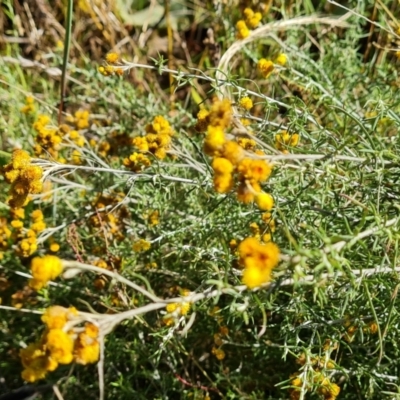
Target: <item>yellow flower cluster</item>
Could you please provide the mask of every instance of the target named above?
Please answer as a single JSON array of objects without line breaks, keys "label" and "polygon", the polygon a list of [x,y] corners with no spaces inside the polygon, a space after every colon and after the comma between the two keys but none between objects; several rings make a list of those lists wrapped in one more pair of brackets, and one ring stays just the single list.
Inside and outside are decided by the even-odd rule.
[{"label": "yellow flower cluster", "polygon": [[74,114],[73,116],[68,116],[66,119],[67,122],[75,125],[75,128],[79,130],[89,128],[90,124],[89,120],[90,116],[90,114],[88,110],[77,110]]},{"label": "yellow flower cluster", "polygon": [[[32,212],[31,216],[32,220],[32,224],[28,230],[23,230],[23,222],[18,219],[14,219],[17,217],[17,213],[21,214],[24,210],[22,209],[11,209],[14,218],[11,222],[12,226],[17,229],[17,233],[16,238],[18,240],[18,244],[16,249],[16,253],[18,256],[26,258],[33,254],[37,249],[37,234],[41,232],[46,229],[46,225],[43,214],[41,210],[36,210]],[[23,219],[23,213],[22,216]]]},{"label": "yellow flower cluster", "polygon": [[62,141],[62,136],[63,132],[56,128],[49,125],[51,121],[50,117],[46,115],[39,115],[36,121],[34,122],[33,127],[37,133],[36,139],[36,143],[34,147],[35,155],[38,156],[50,154],[54,159],[58,159],[58,152],[60,145]]},{"label": "yellow flower cluster", "polygon": [[44,218],[43,214],[41,210],[35,210],[31,213],[31,217],[33,221],[33,225],[32,223],[31,228],[35,233],[39,233],[43,231],[46,227],[46,223],[44,222]]},{"label": "yellow flower cluster", "polygon": [[106,55],[106,61],[111,64],[115,64],[117,63],[119,59],[119,55],[117,53],[111,52]]},{"label": "yellow flower cluster", "polygon": [[264,160],[256,160],[249,158],[244,158],[237,166],[237,171],[239,176],[238,180],[240,182],[237,193],[238,200],[246,204],[255,200],[260,209],[265,210],[270,210],[274,204],[271,196],[261,191],[260,183],[265,182],[269,177],[272,171],[272,166]]},{"label": "yellow flower cluster", "polygon": [[76,363],[84,365],[91,363],[94,363],[98,360],[100,351],[100,346],[98,340],[98,336],[99,332],[98,327],[91,323],[86,323],[85,325],[84,332],[79,333],[75,341],[74,352],[74,359]]},{"label": "yellow flower cluster", "polygon": [[8,201],[9,205],[13,208],[21,208],[27,201],[29,194],[37,194],[41,192],[43,187],[41,179],[43,174],[42,167],[31,164],[31,159],[28,153],[20,149],[13,150],[11,162],[3,167],[2,173],[7,183],[11,184],[10,193],[10,197]]},{"label": "yellow flower cluster", "polygon": [[[262,215],[262,221],[267,225],[263,228],[259,227],[261,226],[255,222],[250,224],[250,228],[252,235],[257,239],[265,243],[270,242],[272,238],[271,234],[275,231],[275,222],[272,218],[272,214],[268,212],[263,214]],[[233,238],[232,242],[231,247],[234,252],[237,246],[237,242]]]},{"label": "yellow flower cluster", "polygon": [[[324,397],[325,400],[335,400],[340,392],[340,387],[336,384],[331,382],[329,378],[326,375],[326,370],[330,370],[335,368],[335,363],[329,358],[327,359],[322,356],[318,356],[309,358],[309,363],[313,372],[313,384],[318,387],[317,392]],[[291,374],[291,384],[292,388],[289,390],[290,394],[290,399],[297,400],[300,398],[300,388],[304,387],[303,381],[299,375],[299,373]],[[296,360],[297,364],[305,365],[307,361],[307,358],[305,354],[301,354]],[[310,385],[306,385],[306,390],[310,389]]]},{"label": "yellow flower cluster", "polygon": [[275,60],[275,64],[282,66],[285,66],[287,62],[287,55],[283,53],[280,53]]},{"label": "yellow flower cluster", "polygon": [[210,113],[205,107],[201,108],[197,115],[197,122],[194,128],[198,132],[205,132],[210,122],[209,117]]},{"label": "yellow flower cluster", "polygon": [[150,165],[151,163],[150,159],[142,153],[149,153],[160,159],[164,159],[166,156],[174,133],[168,121],[160,115],[155,117],[152,123],[147,125],[145,129],[147,135],[143,136],[138,136],[132,139],[132,143],[139,151],[132,154],[127,158],[124,159],[123,164],[128,168],[135,172],[137,172]]},{"label": "yellow flower cluster", "polygon": [[263,58],[259,60],[257,64],[257,68],[265,79],[269,77],[274,70],[275,68],[274,64],[280,65],[281,66],[285,66],[287,62],[287,58],[286,54],[282,53],[280,53],[276,58],[274,62],[270,60]]},{"label": "yellow flower cluster", "polygon": [[222,361],[226,356],[225,351],[220,348],[213,347],[211,351],[214,356],[219,360]]},{"label": "yellow flower cluster", "polygon": [[[171,303],[166,306],[166,310],[168,314],[165,315],[163,319],[164,323],[168,326],[172,325],[174,323],[178,320],[180,316],[184,316],[188,314],[192,305],[188,302],[182,302],[180,303]],[[182,295],[186,296],[190,294],[190,292],[188,291],[182,290]]]},{"label": "yellow flower cluster", "polygon": [[259,60],[257,64],[257,68],[261,73],[264,78],[268,78],[274,70],[274,63],[270,60],[268,60],[263,58]]},{"label": "yellow flower cluster", "polygon": [[117,75],[122,76],[124,71],[123,70],[122,68],[117,67],[109,65],[105,65],[103,66],[99,66],[98,68],[98,72],[104,76],[109,77],[107,76]]},{"label": "yellow flower cluster", "polygon": [[132,144],[138,148],[140,152],[149,152],[155,155],[159,159],[164,159],[166,156],[166,152],[169,148],[171,141],[171,139],[174,133],[169,123],[163,116],[160,115],[155,117],[152,123],[147,125],[145,129],[147,134],[143,137],[136,137],[132,140]]},{"label": "yellow flower cluster", "polygon": [[34,98],[31,96],[27,96],[25,100],[25,105],[21,108],[21,112],[25,114],[30,114],[34,112],[35,110],[34,102]]},{"label": "yellow flower cluster", "polygon": [[248,111],[253,107],[253,103],[250,97],[244,96],[246,97],[242,97],[239,102],[239,106],[244,109]]},{"label": "yellow flower cluster", "polygon": [[[325,400],[335,400],[340,393],[340,387],[336,384],[331,382],[329,378],[322,373],[316,372],[314,376],[313,383],[318,386],[317,392],[322,395]],[[296,374],[291,375],[291,389],[289,389],[290,400],[299,400],[301,395],[301,389],[303,386],[303,380]],[[310,385],[305,385],[308,390]]]},{"label": "yellow flower cluster", "polygon": [[139,172],[151,165],[151,160],[145,155],[140,153],[134,152],[128,157],[123,160],[123,162],[124,166],[128,168],[132,171],[135,172]]},{"label": "yellow flower cluster", "polygon": [[7,223],[7,219],[4,217],[0,217],[0,259],[4,258],[3,257],[3,253],[2,252],[6,250],[8,247],[8,242],[11,236],[11,230],[8,228]]},{"label": "yellow flower cluster", "polygon": [[43,315],[41,320],[45,323],[46,328],[40,340],[36,343],[31,344],[20,351],[20,356],[24,369],[22,373],[22,378],[30,383],[45,378],[48,372],[54,371],[60,364],[69,364],[73,361],[83,365],[96,362],[99,357],[99,346],[98,337],[99,331],[97,327],[91,323],[86,323],[84,328],[78,328],[67,331],[68,322],[72,321],[79,315],[75,308],[71,307],[67,309],[60,306],[54,306],[47,309]]},{"label": "yellow flower cluster", "polygon": [[272,171],[272,165],[263,160],[258,160],[245,156],[244,148],[250,150],[255,143],[252,139],[240,138],[236,141],[232,140],[227,140],[225,133],[226,128],[230,125],[232,114],[231,103],[227,100],[213,102],[210,112],[201,109],[198,115],[198,122],[196,126],[197,131],[207,129],[207,132],[204,143],[204,150],[206,154],[213,156],[212,167],[214,171],[214,188],[219,193],[227,193],[234,187],[235,179],[238,183],[237,190],[237,196],[238,200],[246,204],[255,200],[260,209],[265,210],[270,210],[274,204],[271,195],[262,192],[260,184],[268,179]]},{"label": "yellow flower cluster", "polygon": [[271,280],[271,271],[278,265],[280,253],[278,246],[274,243],[270,242],[264,244],[252,236],[243,240],[239,245],[238,249],[240,260],[240,264],[244,266],[244,270],[242,280],[244,284],[250,288],[254,288],[263,284]]},{"label": "yellow flower cluster", "polygon": [[287,146],[293,147],[297,146],[297,145],[299,141],[299,134],[295,133],[291,134],[289,132],[285,131],[281,131],[280,133],[275,136],[275,146],[277,150],[281,151],[286,154],[288,153]]},{"label": "yellow flower cluster", "polygon": [[105,60],[106,60],[106,64],[102,66],[98,66],[98,72],[105,76],[117,75],[122,76],[124,71],[123,68],[117,67],[120,62],[120,58],[118,54],[114,52],[111,52],[106,55]]},{"label": "yellow flower cluster", "polygon": [[157,210],[153,210],[149,215],[147,219],[150,226],[155,226],[159,224],[160,222],[160,218],[159,211]]},{"label": "yellow flower cluster", "polygon": [[245,21],[243,20],[238,20],[236,24],[237,34],[236,36],[238,40],[244,39],[249,36],[250,32],[249,28],[247,26]]},{"label": "yellow flower cluster", "polygon": [[249,28],[253,29],[257,27],[259,25],[262,18],[262,14],[259,12],[255,12],[251,9],[249,8],[245,8],[243,12],[244,18],[244,19],[238,21],[236,25],[237,31],[237,38],[239,39],[243,39],[249,36],[250,32]]},{"label": "yellow flower cluster", "polygon": [[229,329],[225,326],[221,326],[218,333],[214,334],[214,345],[211,351],[214,356],[219,360],[223,360],[225,357],[225,353],[222,349],[223,341],[223,337],[228,335],[229,333]]},{"label": "yellow flower cluster", "polygon": [[141,239],[135,242],[134,243],[132,247],[134,251],[138,253],[140,252],[144,252],[150,249],[151,245],[151,243],[143,239]]},{"label": "yellow flower cluster", "polygon": [[251,9],[249,8],[245,8],[243,12],[245,19],[246,25],[253,29],[257,27],[259,25],[262,18],[262,14],[259,12],[255,12]]},{"label": "yellow flower cluster", "polygon": [[17,234],[18,245],[16,249],[16,254],[20,257],[26,258],[30,256],[37,251],[37,238],[36,233],[31,229],[27,229],[29,230],[23,232],[21,228]]},{"label": "yellow flower cluster", "polygon": [[[59,152],[62,143],[67,138],[79,147],[83,147],[85,140],[84,136],[80,134],[78,130],[87,129],[90,125],[89,119],[90,117],[89,111],[85,110],[78,110],[73,115],[66,118],[67,124],[61,124],[58,128],[50,126],[51,118],[46,115],[39,115],[33,126],[37,133],[36,138],[35,137],[36,143],[34,147],[35,154],[40,157],[45,157],[49,155],[60,162],[66,162],[63,158],[59,157]],[[71,153],[72,162],[79,165],[81,162],[81,153],[75,149]]]},{"label": "yellow flower cluster", "polygon": [[43,257],[34,257],[31,262],[31,266],[30,267],[33,278],[29,281],[29,286],[35,290],[39,290],[45,286],[46,286],[49,281],[54,279],[60,275],[63,269],[62,261],[57,257],[53,255],[47,255]]}]

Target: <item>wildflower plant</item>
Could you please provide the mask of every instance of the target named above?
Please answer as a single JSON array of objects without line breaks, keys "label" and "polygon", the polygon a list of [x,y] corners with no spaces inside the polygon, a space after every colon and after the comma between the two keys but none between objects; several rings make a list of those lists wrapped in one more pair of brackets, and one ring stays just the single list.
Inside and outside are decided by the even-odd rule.
[{"label": "wildflower plant", "polygon": [[[85,396],[103,399],[189,398],[194,399],[355,399],[396,398],[398,390],[398,243],[399,235],[398,148],[399,110],[397,41],[399,34],[397,18],[389,1],[347,2],[347,9],[332,1],[316,6],[310,1],[269,2],[205,4],[186,3],[187,16],[166,5],[164,18],[154,25],[155,41],[148,34],[148,26],[129,18],[123,2],[92,1],[74,2],[72,31],[67,27],[66,41],[60,31],[62,8],[34,10],[5,1],[0,18],[6,28],[6,40],[1,46],[1,113],[0,294],[0,374],[11,388],[25,383],[52,382],[65,399]],[[207,27],[207,40],[196,42],[192,33]],[[139,16],[153,15],[153,9],[135,9]],[[67,64],[61,56],[71,46]],[[16,36],[30,31],[29,39]],[[155,46],[161,55],[149,54]]]}]

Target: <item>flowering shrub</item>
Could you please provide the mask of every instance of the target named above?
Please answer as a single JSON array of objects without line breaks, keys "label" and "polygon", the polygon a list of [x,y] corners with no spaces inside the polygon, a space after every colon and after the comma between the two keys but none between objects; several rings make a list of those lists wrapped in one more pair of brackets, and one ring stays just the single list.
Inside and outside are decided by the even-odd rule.
[{"label": "flowering shrub", "polygon": [[[52,382],[58,398],[141,399],[340,399],[396,397],[398,361],[397,292],[398,210],[398,138],[400,99],[397,90],[397,22],[387,23],[393,12],[387,4],[350,1],[347,7],[357,7],[350,18],[339,5],[301,1],[206,4],[153,5],[133,12],[123,2],[73,1],[72,31],[64,38],[64,11],[60,4],[19,7],[6,0],[0,19],[5,28],[4,43],[0,45],[3,86],[0,90],[2,148],[0,152],[2,191],[0,207],[0,375],[9,387]],[[159,20],[153,21],[158,5],[162,8]]]}]

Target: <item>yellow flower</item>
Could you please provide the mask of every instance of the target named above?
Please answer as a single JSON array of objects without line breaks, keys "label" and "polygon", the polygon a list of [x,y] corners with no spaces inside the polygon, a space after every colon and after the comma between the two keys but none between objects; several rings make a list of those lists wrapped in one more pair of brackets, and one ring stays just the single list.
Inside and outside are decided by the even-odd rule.
[{"label": "yellow flower", "polygon": [[270,194],[266,193],[260,193],[255,197],[255,201],[259,209],[265,211],[269,211],[273,208],[274,202],[273,198]]},{"label": "yellow flower", "polygon": [[61,260],[57,257],[52,255],[47,255],[43,257],[36,257],[32,259],[31,264],[31,271],[33,276],[33,280],[29,283],[31,287],[35,286],[36,288],[42,284],[42,287],[46,285],[48,281],[55,279],[62,272],[63,268]]},{"label": "yellow flower", "polygon": [[288,133],[290,132],[285,131],[281,131],[280,133],[275,136],[275,147],[279,150],[285,152],[287,146],[291,146],[293,147],[297,146],[297,145],[299,141],[299,135],[295,133],[293,134]]},{"label": "yellow flower", "polygon": [[233,185],[233,179],[232,175],[228,173],[229,174],[219,174],[215,175],[213,179],[214,185],[215,190],[219,193],[226,193],[230,191],[232,189]]},{"label": "yellow flower", "polygon": [[244,178],[254,180],[258,182],[263,182],[268,179],[272,171],[272,165],[263,160],[255,160],[248,158],[244,158],[238,166],[238,172],[242,174]]},{"label": "yellow flower", "polygon": [[250,32],[250,31],[245,21],[244,20],[240,20],[236,23],[237,33],[237,38],[239,39],[243,39],[249,36]]},{"label": "yellow flower", "polygon": [[234,165],[238,164],[243,158],[244,156],[244,152],[242,147],[237,143],[233,141],[226,141],[223,146],[223,148],[221,152],[221,155],[228,160]]},{"label": "yellow flower", "polygon": [[154,153],[155,157],[156,157],[161,160],[165,158],[167,154],[165,148],[158,148]]},{"label": "yellow flower", "polygon": [[262,270],[271,270],[276,267],[279,261],[280,252],[278,247],[275,243],[269,242],[265,244],[258,243],[260,244],[254,253],[244,259],[243,260],[245,267],[256,267]]},{"label": "yellow flower", "polygon": [[46,230],[46,223],[43,221],[39,221],[37,222],[36,222],[31,225],[31,229],[35,232],[37,233],[42,232],[45,228]]},{"label": "yellow flower", "polygon": [[210,125],[207,129],[207,135],[205,139],[204,146],[206,154],[213,155],[214,155],[215,151],[219,150],[223,145],[225,141],[225,135],[222,127],[220,126],[214,126]]},{"label": "yellow flower", "polygon": [[219,126],[223,129],[227,128],[230,124],[232,116],[232,109],[230,100],[225,99],[221,101],[218,100],[213,103],[210,113],[209,117],[210,121],[210,125],[215,127]]},{"label": "yellow flower", "polygon": [[156,138],[156,141],[158,145],[162,147],[166,147],[170,145],[171,141],[172,140],[170,135],[166,134],[158,134]]},{"label": "yellow flower", "polygon": [[21,376],[23,380],[32,383],[45,378],[46,374],[46,369],[39,369],[27,368],[22,371]]},{"label": "yellow flower", "polygon": [[106,55],[106,61],[111,64],[113,64],[117,62],[119,58],[118,54],[113,52],[111,52]]},{"label": "yellow flower", "polygon": [[265,243],[270,242],[272,238],[271,234],[269,233],[267,233],[262,236],[262,241]]},{"label": "yellow flower", "polygon": [[252,235],[257,236],[255,235],[259,235],[260,231],[260,227],[259,226],[256,222],[252,222],[250,225],[250,229],[252,233]]},{"label": "yellow flower", "polygon": [[262,18],[262,14],[260,12],[256,12],[251,17],[246,19],[246,23],[249,27],[254,29],[255,28],[258,26]]},{"label": "yellow flower", "polygon": [[213,169],[216,174],[228,174],[232,173],[233,169],[233,166],[231,162],[227,159],[221,157],[217,157],[213,159],[212,166]]},{"label": "yellow flower", "polygon": [[246,97],[242,97],[239,102],[240,107],[241,107],[248,111],[253,107],[253,103],[251,99],[252,98]]},{"label": "yellow flower", "polygon": [[95,325],[92,323],[86,323],[85,326],[85,333],[88,337],[93,338],[97,338],[99,334],[99,328]]},{"label": "yellow flower", "polygon": [[163,316],[163,321],[166,326],[170,326],[174,324],[175,320],[174,318],[170,317]]},{"label": "yellow flower", "polygon": [[46,325],[48,329],[62,329],[68,320],[69,320],[78,314],[77,310],[73,306],[67,309],[63,307],[59,306],[52,306],[47,308],[43,315],[42,315],[41,319]]},{"label": "yellow flower", "polygon": [[226,357],[225,353],[222,349],[218,349],[214,347],[212,349],[212,353],[217,359],[221,361],[222,360]]},{"label": "yellow flower", "polygon": [[11,226],[16,229],[21,229],[23,226],[23,222],[19,220],[12,220],[11,222]]},{"label": "yellow flower", "polygon": [[22,169],[27,167],[30,162],[31,158],[27,152],[21,149],[15,149],[12,154],[12,167],[15,169]]},{"label": "yellow flower", "polygon": [[132,139],[132,144],[139,149],[139,151],[143,152],[147,152],[149,149],[149,145],[145,137],[138,136]]},{"label": "yellow flower", "polygon": [[195,130],[198,132],[203,132],[206,130],[209,123],[209,116],[210,112],[204,108],[201,108],[197,115],[197,122],[195,126]]},{"label": "yellow flower", "polygon": [[264,78],[268,78],[270,76],[274,69],[274,64],[271,60],[267,60],[263,58],[258,61],[257,66],[258,69],[262,74]]},{"label": "yellow flower", "polygon": [[89,364],[90,363],[94,363],[98,361],[100,352],[100,346],[98,342],[99,341],[94,341],[92,344],[84,346],[80,346],[75,349],[75,354],[74,352],[76,364],[77,363],[83,365]]},{"label": "yellow flower", "polygon": [[[17,252],[20,256],[24,257],[28,257],[36,251],[37,249],[36,237],[32,237],[30,238],[26,238],[21,240],[18,245]],[[35,286],[29,285],[33,288],[37,288],[35,287],[38,286],[36,282],[35,281]],[[41,284],[39,288],[39,289],[43,287],[44,285],[45,284]]]},{"label": "yellow flower", "polygon": [[16,181],[20,174],[20,170],[12,169],[12,165],[9,164],[4,167],[3,172],[6,182],[10,184]]},{"label": "yellow flower", "polygon": [[49,248],[50,250],[50,251],[55,253],[59,251],[60,247],[60,245],[59,244],[54,242],[55,243],[51,243]]},{"label": "yellow flower", "polygon": [[244,284],[251,288],[257,287],[264,283],[269,281],[271,277],[271,272],[273,268],[275,268],[279,261],[279,249],[277,245],[271,242],[264,244],[260,243],[256,238],[250,237],[243,240],[239,246],[240,261],[245,267],[242,280]]},{"label": "yellow flower", "polygon": [[168,313],[172,313],[178,309],[178,303],[171,303],[166,306],[166,309]]},{"label": "yellow flower", "polygon": [[285,66],[287,62],[287,58],[286,54],[282,53],[281,52],[275,60],[275,63],[282,66]]},{"label": "yellow flower", "polygon": [[57,361],[50,357],[48,357],[46,361],[46,370],[52,372],[50,371],[54,371],[57,368],[59,363]]},{"label": "yellow flower", "polygon": [[254,11],[250,8],[245,8],[243,12],[243,13],[247,20],[248,19],[252,18],[254,15]]},{"label": "yellow flower", "polygon": [[143,252],[149,250],[151,246],[151,243],[143,239],[140,239],[140,240],[134,243],[133,246],[133,250],[136,252]]},{"label": "yellow flower", "polygon": [[240,257],[243,259],[252,255],[256,252],[259,247],[259,243],[257,239],[253,237],[249,237],[249,238],[244,239],[240,244],[238,249]]},{"label": "yellow flower", "polygon": [[135,152],[128,157],[130,158],[125,158],[123,161],[124,166],[125,166],[135,172],[138,172],[147,167],[151,165],[151,162],[149,158],[142,154],[138,153]]},{"label": "yellow flower", "polygon": [[252,289],[261,285],[269,281],[270,279],[271,271],[269,270],[262,270],[256,267],[249,267],[244,269],[242,280],[243,284],[245,284],[248,288]]},{"label": "yellow flower", "polygon": [[323,395],[325,399],[334,400],[338,396],[340,392],[340,388],[337,384],[330,382],[330,379],[325,377],[326,378],[322,378],[321,386],[319,387],[318,392],[322,395]]},{"label": "yellow flower", "polygon": [[295,133],[294,135],[293,133],[290,139],[289,145],[293,147],[297,146],[297,145],[299,141],[299,134]]},{"label": "yellow flower", "polygon": [[190,311],[191,305],[191,304],[187,302],[183,302],[180,306],[180,311],[181,315],[185,315]]},{"label": "yellow flower", "polygon": [[253,150],[256,145],[256,144],[255,140],[248,138],[239,138],[238,137],[237,142],[243,149],[249,150]]},{"label": "yellow flower", "polygon": [[229,246],[232,251],[235,251],[238,245],[237,240],[235,239],[231,239],[229,243]]},{"label": "yellow flower", "polygon": [[43,220],[44,217],[42,211],[38,209],[39,210],[34,210],[31,214],[31,218],[36,222],[41,221],[39,220]]},{"label": "yellow flower", "polygon": [[72,362],[73,358],[72,351],[73,351],[74,343],[72,337],[62,330],[60,329],[50,329],[45,336],[45,345],[46,349],[50,352],[52,358],[56,361],[61,364],[68,364]]},{"label": "yellow flower", "polygon": [[148,218],[148,221],[151,226],[154,226],[159,224],[160,223],[159,216],[159,211],[155,210],[151,212]]},{"label": "yellow flower", "polygon": [[209,111],[204,108],[202,110],[201,108],[197,115],[198,120],[207,120],[210,113]]}]

